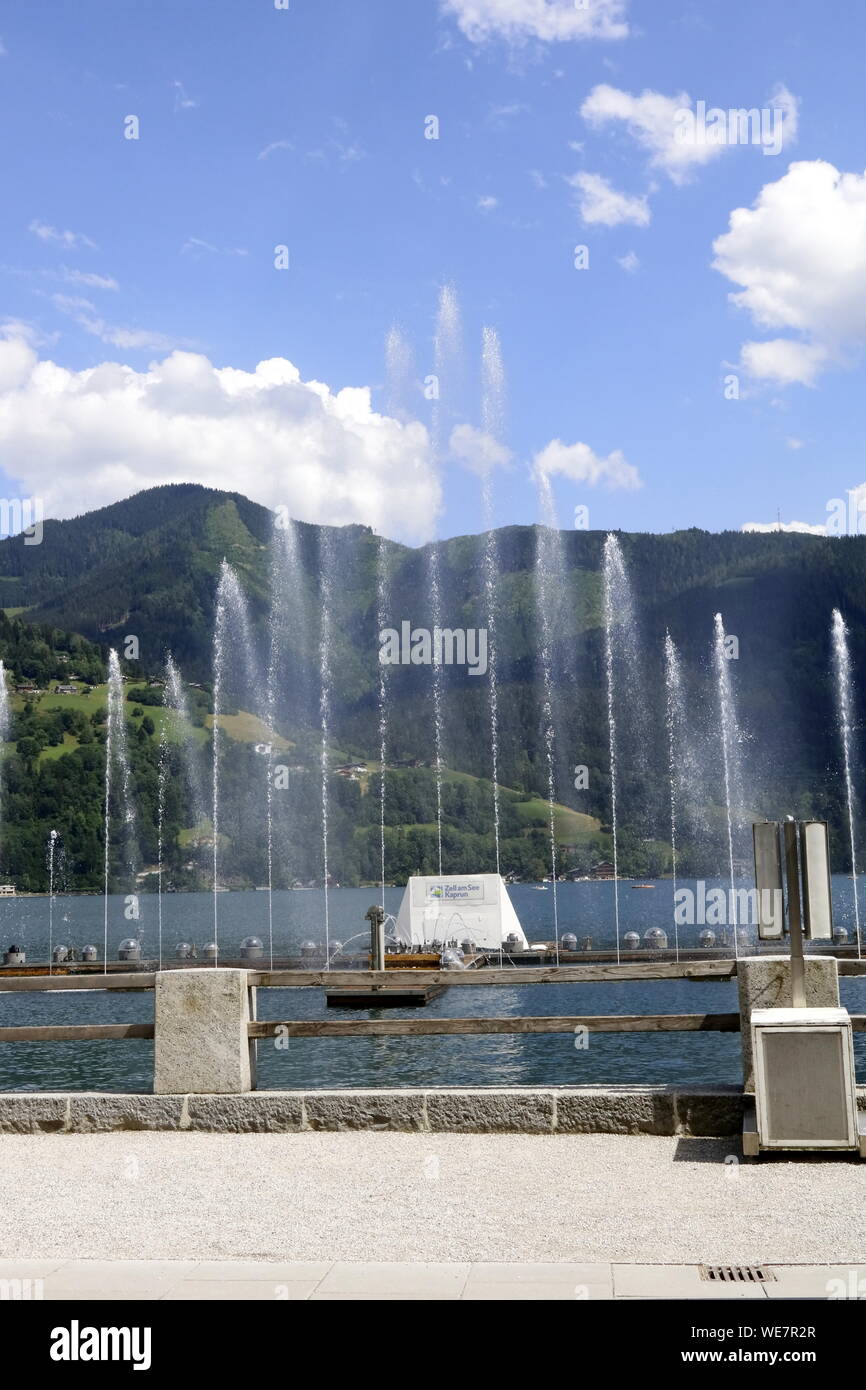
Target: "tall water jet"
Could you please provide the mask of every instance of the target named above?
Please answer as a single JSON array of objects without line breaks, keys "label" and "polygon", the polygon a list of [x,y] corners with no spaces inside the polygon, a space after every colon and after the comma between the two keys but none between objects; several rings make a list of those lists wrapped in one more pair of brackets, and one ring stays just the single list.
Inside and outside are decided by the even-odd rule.
[{"label": "tall water jet", "polygon": [[163,954],[163,881],[165,804],[168,775],[168,746],[165,722],[160,729],[159,746],[157,820],[158,879],[157,912],[158,924],[158,951],[159,969],[162,970]]},{"label": "tall water jet", "polygon": [[[622,768],[628,765],[646,799],[647,750],[648,737],[645,693],[643,688],[639,634],[633,594],[619,541],[612,532],[605,539],[603,555],[603,589],[605,669],[611,790],[611,822],[614,870],[614,914],[617,939],[617,960],[620,953],[619,885],[619,830],[623,801]],[[635,816],[646,817],[646,805],[642,803],[635,811]],[[627,712],[627,719],[620,720],[620,712]]]},{"label": "tall water jet", "polygon": [[618,858],[618,818],[617,791],[618,775],[614,643],[613,632],[616,615],[616,596],[615,592],[617,577],[624,573],[622,557],[618,542],[612,534],[607,534],[604,547],[603,572],[606,689],[609,743],[609,766],[611,789],[611,822],[614,872],[614,907],[616,942],[616,960],[620,962],[619,884]]},{"label": "tall water jet", "polygon": [[57,843],[59,837],[57,829],[52,829],[49,833],[46,850],[49,884],[48,907],[48,955],[49,975],[51,975],[53,966],[53,923],[55,899],[55,862]]},{"label": "tall water jet", "polygon": [[388,415],[401,421],[410,420],[412,413],[410,404],[415,378],[414,359],[412,349],[402,330],[395,324],[386,333],[385,346],[385,408]]},{"label": "tall water jet", "polygon": [[[282,507],[276,511],[271,541],[271,602],[269,618],[269,648],[266,720],[271,731],[271,746],[281,717],[297,733],[312,726],[318,712],[318,695],[313,708],[312,668],[314,635],[308,618],[307,577],[302,564],[298,526]],[[269,758],[269,793],[271,821],[271,854],[280,854],[287,865],[293,859],[296,810],[294,799],[284,795],[273,801],[274,771],[271,754]]]},{"label": "tall water jet", "polygon": [[224,558],[221,565],[216,597],[213,643],[212,807],[213,937],[216,948],[214,964],[218,964],[219,944],[219,921],[218,896],[220,889],[219,877],[220,791],[220,761],[223,736],[220,721],[222,716],[229,654],[229,638],[233,635],[237,640],[232,649],[232,669],[237,671],[239,654],[248,694],[254,693],[258,686],[254,648],[246,603],[236,574]]},{"label": "tall water jet", "polygon": [[[5,666],[2,660],[0,660],[0,744],[4,744],[8,740],[11,724],[11,708]],[[2,768],[0,768],[0,836],[2,836],[3,814],[4,807],[3,802],[3,783]]]},{"label": "tall water jet", "polygon": [[435,778],[436,786],[436,805],[438,872],[441,877],[443,869],[442,839],[443,799],[443,752],[444,730],[443,701],[443,676],[441,658],[441,644],[435,640],[435,635],[441,630],[442,622],[439,542],[433,542],[429,548],[428,569],[431,626],[434,636],[431,667],[430,695],[432,703]]},{"label": "tall water jet", "polygon": [[678,922],[676,909],[677,889],[677,847],[678,813],[680,809],[680,770],[681,742],[685,724],[684,693],[679,653],[669,631],[666,631],[664,644],[666,701],[666,721],[668,741],[668,763],[670,798],[670,823],[674,912],[673,914],[676,960],[679,960]]},{"label": "tall water jet", "polygon": [[166,681],[163,698],[172,736],[179,748],[192,805],[194,820],[197,826],[207,815],[207,806],[197,743],[194,736],[189,704],[181,673],[169,652],[165,664]]},{"label": "tall water jet", "polygon": [[321,752],[320,756],[321,800],[325,951],[325,968],[330,969],[329,864],[329,751],[331,696],[332,588],[333,560],[331,536],[327,528],[321,527],[319,533],[320,632],[319,647]]},{"label": "tall water jet", "polygon": [[[444,284],[439,293],[434,344],[434,388],[432,422],[432,443],[434,458],[441,459],[443,455],[447,421],[456,417],[462,356],[462,332],[459,302],[453,286]],[[436,792],[437,845],[438,871],[441,876],[443,866],[442,845],[444,741],[443,681],[441,646],[434,638],[442,626],[441,560],[438,542],[434,541],[428,549],[428,585],[430,597],[430,625],[434,635],[430,685],[430,696],[432,705]]]},{"label": "tall water jet", "polygon": [[461,390],[463,370],[463,339],[460,306],[455,287],[447,284],[440,288],[437,309],[434,344],[433,451],[439,458],[443,454],[449,423],[457,420],[461,414]]},{"label": "tall water jet", "polygon": [[557,884],[558,878],[556,831],[556,732],[554,715],[553,662],[553,609],[557,589],[561,586],[564,568],[552,490],[548,476],[538,471],[536,477],[543,521],[536,534],[535,578],[537,602],[541,621],[542,711],[544,742],[547,769],[548,805],[552,897],[556,960],[558,965],[560,957]]},{"label": "tall water jet", "polygon": [[[493,493],[493,469],[495,462],[488,452],[487,463],[482,472],[482,498],[485,534],[484,559],[484,580],[488,637],[489,706],[493,800],[495,862],[496,873],[500,874],[500,806],[498,776],[499,740],[497,657],[496,626],[498,594],[498,551],[494,522]],[[499,339],[495,329],[484,327],[483,332],[482,359],[482,428],[486,439],[497,445],[501,439],[504,425],[505,378]]]},{"label": "tall water jet", "polygon": [[118,789],[123,828],[123,848],[127,873],[134,883],[135,848],[135,812],[132,794],[131,773],[125,719],[123,680],[117,650],[110,649],[108,662],[106,752],[105,756],[104,809],[104,961],[107,970],[111,828],[111,817]]},{"label": "tall water jet", "polygon": [[[378,726],[380,765],[380,865],[382,909],[385,905],[386,861],[385,838],[386,788],[386,768],[388,752],[388,689],[387,680],[388,664],[380,660],[378,686]],[[388,625],[390,601],[388,563],[385,540],[380,536],[377,549],[377,628],[380,635]]]},{"label": "tall water jet", "polygon": [[727,828],[730,890],[729,899],[735,958],[738,957],[738,920],[734,865],[734,806],[740,807],[742,797],[739,753],[740,735],[736,714],[727,650],[727,640],[721,612],[714,617],[714,633],[713,654],[717,688]]},{"label": "tall water jet", "polygon": [[862,951],[857,874],[857,862],[855,838],[855,800],[852,769],[853,760],[854,692],[849,643],[848,627],[839,609],[835,607],[832,614],[832,647],[838,724],[843,756],[850,852],[858,958],[862,958]]}]

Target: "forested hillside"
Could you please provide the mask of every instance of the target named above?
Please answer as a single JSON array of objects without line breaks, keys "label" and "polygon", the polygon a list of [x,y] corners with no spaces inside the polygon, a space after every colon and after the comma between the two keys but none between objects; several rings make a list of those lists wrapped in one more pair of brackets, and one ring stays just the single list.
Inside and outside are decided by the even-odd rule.
[{"label": "forested hillside", "polygon": [[[668,776],[662,646],[669,629],[682,655],[690,720],[702,767],[693,791],[714,841],[723,835],[717,704],[710,654],[713,614],[720,610],[738,648],[730,670],[740,717],[744,808],[754,814],[815,813],[830,818],[837,864],[845,860],[844,812],[829,647],[830,611],[838,605],[850,626],[854,674],[866,681],[866,537],[834,539],[794,534],[710,533],[694,531],[619,536],[635,598],[638,669],[632,690],[618,692],[617,718],[634,751],[619,769],[624,862],[643,874],[665,868],[659,847],[668,834]],[[26,546],[20,537],[0,542],[0,653],[17,682],[47,688],[73,666],[83,685],[99,685],[107,649],[137,638],[139,656],[123,666],[140,691],[161,672],[167,650],[209,701],[215,592],[223,557],[235,568],[247,599],[260,676],[250,680],[231,662],[224,691],[229,706],[252,717],[227,744],[226,785],[236,778],[238,814],[225,851],[240,881],[261,877],[260,807],[243,792],[255,777],[269,648],[271,514],[242,496],[182,485],[153,490],[70,521],[44,523],[43,544]],[[296,528],[300,565],[282,595],[293,617],[281,630],[277,663],[277,733],[291,753],[293,790],[304,814],[285,813],[284,875],[312,880],[321,870],[318,786],[322,556],[328,556],[331,609],[330,762],[361,761],[369,770],[356,781],[334,776],[333,873],[344,882],[377,875],[380,653],[376,565],[384,554],[388,579],[387,625],[431,626],[429,548],[414,550],[378,538],[362,526],[327,531],[303,524]],[[601,571],[603,533],[564,531],[551,620],[556,801],[584,815],[587,840],[563,824],[560,837],[573,868],[609,851],[610,786]],[[504,868],[526,877],[545,868],[544,806],[548,786],[541,664],[542,627],[533,575],[539,530],[524,525],[496,532],[498,577],[495,631],[499,704],[499,780],[503,787]],[[76,883],[95,882],[100,871],[102,729],[99,709],[67,710],[63,729],[42,701],[27,711],[18,698],[7,774],[2,873],[39,877],[46,829],[62,820]],[[389,852],[394,877],[431,864],[436,844],[430,667],[409,665],[387,667],[389,767]],[[488,678],[443,668],[445,823],[449,862],[480,870],[492,861]],[[458,537],[439,544],[443,624],[449,628],[487,628],[482,537]],[[155,851],[155,733],[147,730],[162,691],[150,692],[132,722],[142,864]],[[195,828],[178,763],[169,837],[179,883],[193,881],[189,843]],[[210,726],[199,721],[198,756],[205,768],[210,754]],[[701,864],[684,836],[683,864]],[[863,763],[858,738],[855,773],[859,784]],[[855,723],[863,721],[859,685]]]}]

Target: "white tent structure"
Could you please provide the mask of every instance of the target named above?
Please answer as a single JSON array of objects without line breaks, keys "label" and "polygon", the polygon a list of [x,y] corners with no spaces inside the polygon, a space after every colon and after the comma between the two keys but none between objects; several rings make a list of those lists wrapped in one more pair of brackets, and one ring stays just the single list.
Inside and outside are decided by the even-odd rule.
[{"label": "white tent structure", "polygon": [[528,943],[501,876],[491,873],[482,875],[414,876],[408,880],[396,921],[396,936],[400,942],[416,947],[435,947],[469,940],[476,949],[498,950],[512,936],[512,946],[526,950]]}]

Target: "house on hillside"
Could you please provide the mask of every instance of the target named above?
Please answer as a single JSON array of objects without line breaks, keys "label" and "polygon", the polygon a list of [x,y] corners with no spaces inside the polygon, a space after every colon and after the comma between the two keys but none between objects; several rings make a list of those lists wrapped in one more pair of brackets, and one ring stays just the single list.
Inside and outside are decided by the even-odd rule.
[{"label": "house on hillside", "polygon": [[616,876],[615,865],[610,861],[603,861],[593,866],[590,872],[590,878],[598,880],[613,880]]}]

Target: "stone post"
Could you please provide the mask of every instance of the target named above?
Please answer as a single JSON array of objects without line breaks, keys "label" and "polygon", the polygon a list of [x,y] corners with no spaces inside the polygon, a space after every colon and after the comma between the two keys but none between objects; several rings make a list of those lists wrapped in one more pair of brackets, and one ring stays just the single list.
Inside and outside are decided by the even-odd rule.
[{"label": "stone post", "polygon": [[[741,1027],[744,1091],[754,1093],[751,1027],[751,1016],[754,1009],[793,1008],[791,981],[791,962],[787,956],[764,956],[741,957],[737,964],[737,974]],[[836,1008],[840,1006],[837,959],[833,957],[807,956],[805,960],[805,994],[807,1007]]]},{"label": "stone post", "polygon": [[255,1088],[255,1043],[249,1040],[247,1026],[254,1011],[247,970],[219,968],[180,969],[156,973],[155,988],[154,1094],[231,1094],[247,1092]]}]

